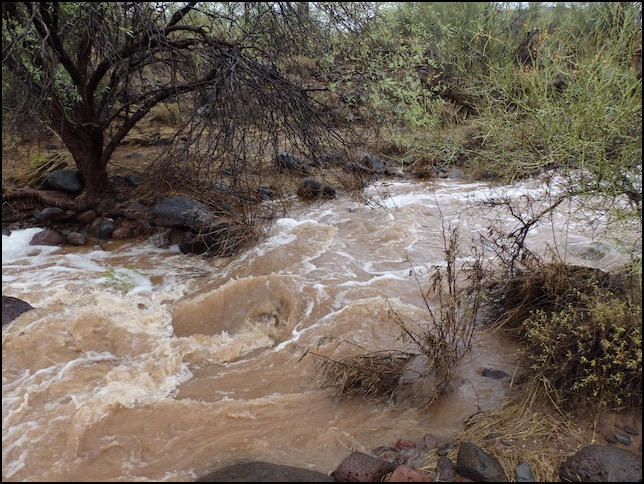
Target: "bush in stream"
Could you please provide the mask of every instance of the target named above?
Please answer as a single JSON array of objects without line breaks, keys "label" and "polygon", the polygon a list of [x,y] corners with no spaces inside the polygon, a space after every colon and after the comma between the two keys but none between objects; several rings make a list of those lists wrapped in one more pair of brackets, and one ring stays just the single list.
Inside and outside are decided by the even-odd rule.
[{"label": "bush in stream", "polygon": [[[318,345],[318,350],[305,349],[302,357],[311,355],[321,376],[323,388],[333,388],[336,397],[360,396],[364,398],[389,399],[405,393],[410,384],[421,383],[427,394],[427,398],[423,403],[425,408],[447,389],[455,374],[463,357],[470,349],[481,298],[484,273],[481,254],[476,253],[459,266],[460,254],[458,239],[458,229],[451,227],[443,230],[446,264],[442,267],[434,266],[428,290],[423,290],[422,284],[412,269],[409,273],[415,275],[428,317],[428,321],[413,325],[403,317],[389,304],[389,321],[397,325],[401,331],[401,340],[405,345],[404,350],[379,350],[337,359],[323,355],[319,350],[320,345],[329,341],[326,337]],[[345,340],[336,340],[339,345],[357,346]]]},{"label": "bush in stream", "polygon": [[529,382],[539,381],[554,401],[568,408],[584,402],[607,409],[628,406],[642,406],[642,346],[641,277],[631,271],[612,274],[596,269],[565,264],[557,260],[547,263],[533,256],[524,257],[510,278],[497,273],[490,290],[499,310],[498,321],[517,335],[523,344],[526,357],[525,377]]}]

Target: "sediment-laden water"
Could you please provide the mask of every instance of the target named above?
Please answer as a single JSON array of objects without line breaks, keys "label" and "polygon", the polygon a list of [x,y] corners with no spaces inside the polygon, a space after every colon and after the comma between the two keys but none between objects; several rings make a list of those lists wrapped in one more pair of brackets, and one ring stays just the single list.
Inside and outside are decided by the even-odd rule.
[{"label": "sediment-laden water", "polygon": [[[382,404],[332,399],[332,389],[322,389],[312,356],[301,358],[303,349],[311,349],[334,359],[363,351],[403,348],[399,327],[390,320],[392,312],[411,326],[431,324],[423,297],[433,267],[445,264],[445,233],[457,225],[464,258],[492,223],[513,226],[517,219],[489,208],[472,208],[472,203],[495,192],[485,184],[445,180],[433,182],[386,182],[368,188],[373,204],[342,197],[319,204],[296,204],[287,217],[275,220],[261,243],[232,259],[216,260],[181,254],[177,248],[159,249],[147,241],[109,242],[94,246],[60,248],[28,245],[37,228],[3,235],[3,295],[20,298],[35,307],[3,329],[2,481],[189,481],[213,468],[254,459],[331,472],[350,451],[368,451],[401,437],[415,439],[429,433],[448,438],[457,434],[467,416],[499,407],[511,378],[495,380],[481,376],[482,368],[497,368],[512,375],[516,367],[516,347],[498,334],[479,329],[452,388],[428,410],[420,411],[424,396],[422,383],[405,397]],[[538,253],[554,247],[570,262],[607,269],[620,264],[619,254],[607,239],[600,240],[571,221],[572,207],[563,207],[550,224],[534,229],[527,241]],[[528,184],[493,189],[518,196],[535,190]]]}]

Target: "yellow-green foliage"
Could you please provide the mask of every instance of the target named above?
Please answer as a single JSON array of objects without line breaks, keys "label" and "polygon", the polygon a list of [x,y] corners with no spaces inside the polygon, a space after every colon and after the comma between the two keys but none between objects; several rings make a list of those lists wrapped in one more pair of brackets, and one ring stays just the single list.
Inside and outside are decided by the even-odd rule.
[{"label": "yellow-green foliage", "polygon": [[149,114],[151,122],[166,126],[176,126],[179,122],[180,118],[179,111],[179,105],[176,103],[167,103],[163,104],[159,104],[153,107]]},{"label": "yellow-green foliage", "polygon": [[642,371],[642,321],[641,304],[635,305],[616,297],[607,291],[596,286],[590,293],[574,292],[574,300],[557,310],[552,311],[541,309],[535,311],[523,322],[522,331],[526,345],[531,371],[535,372],[538,378],[547,379],[569,403],[585,399],[595,404],[610,408],[628,405],[641,405]]},{"label": "yellow-green foliage", "polygon": [[29,157],[29,167],[24,169],[16,173],[16,179],[19,184],[26,186],[35,186],[41,183],[44,175],[52,171],[65,168],[67,164],[65,157],[60,154],[46,155],[40,152],[36,152]]}]

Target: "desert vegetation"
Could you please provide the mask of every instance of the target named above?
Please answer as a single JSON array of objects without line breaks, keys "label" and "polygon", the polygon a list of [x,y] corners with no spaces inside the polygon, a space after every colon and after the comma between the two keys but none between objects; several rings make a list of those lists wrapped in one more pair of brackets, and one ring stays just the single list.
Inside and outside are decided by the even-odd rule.
[{"label": "desert vegetation", "polygon": [[[3,173],[3,207],[18,184],[37,186],[45,172],[73,163],[85,181],[85,192],[71,205],[110,213],[114,195],[109,177],[122,167],[119,149],[136,145],[155,148],[145,164],[128,163],[146,182],[138,189],[147,195],[187,194],[211,206],[231,205],[246,226],[270,219],[256,194],[264,186],[288,209],[284,194],[294,190],[304,171],[360,197],[365,182],[375,174],[364,162],[364,153],[374,154],[410,178],[430,178],[458,169],[472,178],[507,183],[527,178],[540,179],[544,190],[539,198],[498,198],[481,202],[508,211],[517,227],[506,233],[493,227],[479,244],[494,256],[488,265],[477,252],[463,265],[457,227],[443,227],[446,264],[428,280],[418,280],[431,325],[417,329],[391,311],[391,324],[397,324],[410,350],[369,352],[334,361],[307,347],[302,354],[316,360],[323,385],[335,388],[337,397],[392,398],[403,384],[399,378],[412,358],[422,353],[434,370],[436,397],[450,380],[484,314],[485,326],[514,334],[523,344],[526,357],[522,380],[521,420],[535,401],[553,405],[563,414],[577,407],[591,412],[641,408],[641,241],[642,163],[641,4],[636,2],[474,3],[381,3],[223,2],[174,4],[126,3],[3,3],[3,159],[22,158],[23,172]],[[558,254],[534,255],[525,242],[530,232],[548,221],[555,209],[573,200],[591,228],[601,219],[608,229],[599,235],[628,253],[630,262],[615,274],[566,264]],[[24,144],[24,138],[46,139],[51,134],[67,151],[49,157],[43,143]]]}]

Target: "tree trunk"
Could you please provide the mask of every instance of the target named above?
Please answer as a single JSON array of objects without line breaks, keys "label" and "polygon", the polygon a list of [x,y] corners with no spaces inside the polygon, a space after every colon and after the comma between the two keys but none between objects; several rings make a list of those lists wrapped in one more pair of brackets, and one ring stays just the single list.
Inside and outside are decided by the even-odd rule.
[{"label": "tree trunk", "polygon": [[78,127],[67,123],[62,132],[61,137],[72,156],[85,186],[84,191],[84,208],[90,208],[102,213],[114,206],[115,194],[108,176],[107,167],[107,161],[103,156],[103,130],[90,124]]}]

